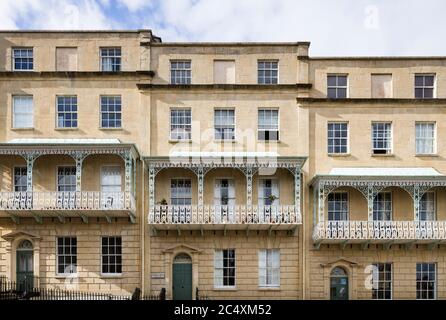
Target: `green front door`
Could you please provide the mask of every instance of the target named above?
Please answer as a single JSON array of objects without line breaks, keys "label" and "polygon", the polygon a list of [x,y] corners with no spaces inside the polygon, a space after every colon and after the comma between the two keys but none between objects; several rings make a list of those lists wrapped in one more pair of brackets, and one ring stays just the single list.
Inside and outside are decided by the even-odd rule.
[{"label": "green front door", "polygon": [[21,291],[29,290],[33,288],[34,283],[33,272],[33,250],[17,250],[17,264],[16,273],[17,289]]},{"label": "green front door", "polygon": [[347,300],[349,299],[348,292],[348,277],[332,277],[330,282],[330,296],[331,300]]},{"label": "green front door", "polygon": [[192,263],[173,263],[173,300],[192,300]]}]

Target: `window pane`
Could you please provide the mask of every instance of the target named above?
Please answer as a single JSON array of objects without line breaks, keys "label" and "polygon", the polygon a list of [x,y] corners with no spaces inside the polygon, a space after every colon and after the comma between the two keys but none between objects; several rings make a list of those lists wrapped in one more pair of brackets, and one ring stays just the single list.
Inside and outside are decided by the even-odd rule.
[{"label": "window pane", "polygon": [[376,221],[390,221],[392,217],[392,200],[391,193],[387,192],[379,192],[375,197],[373,203],[373,220]]},{"label": "window pane", "polygon": [[416,268],[416,293],[417,299],[436,299],[436,263],[417,263]]},{"label": "window pane", "polygon": [[13,124],[14,128],[33,128],[33,96],[13,96]]},{"label": "window pane", "polygon": [[171,127],[170,138],[174,140],[191,140],[191,109],[171,109]]},{"label": "window pane", "polygon": [[102,274],[118,274],[122,273],[122,238],[118,236],[113,236],[109,237],[102,237]]},{"label": "window pane", "polygon": [[392,263],[374,263],[373,282],[373,291],[372,295],[373,299],[392,299]]},{"label": "window pane", "polygon": [[391,151],[392,144],[391,137],[392,139],[391,130],[391,123],[372,123],[372,152],[375,154],[390,154],[392,150]]},{"label": "window pane", "polygon": [[347,98],[347,75],[327,75],[327,97],[332,99],[339,98]]},{"label": "window pane", "polygon": [[13,49],[13,66],[14,70],[23,71],[29,70],[29,71],[33,70],[33,49],[31,48],[15,48],[17,49]]},{"label": "window pane", "polygon": [[121,128],[122,124],[121,121],[122,117],[121,108],[121,96],[101,96],[101,123],[102,127],[107,128]]},{"label": "window pane", "polygon": [[214,110],[214,121],[215,135],[215,139],[226,139],[231,140],[235,139],[235,123],[234,110]]},{"label": "window pane", "polygon": [[101,48],[101,63],[102,71],[111,72],[116,72],[121,71],[121,48]]},{"label": "window pane", "polygon": [[60,274],[68,274],[77,272],[77,242],[75,237],[57,237],[57,271]]},{"label": "window pane", "polygon": [[435,153],[435,123],[416,123],[415,127],[416,143],[416,154],[431,154]]},{"label": "window pane", "polygon": [[259,109],[258,114],[258,134],[259,132],[258,139],[261,140],[279,140],[279,111],[272,109]]},{"label": "window pane", "polygon": [[58,127],[63,128],[77,128],[77,96],[72,96],[62,97],[58,96],[57,99],[57,119],[58,119],[57,123]]},{"label": "window pane", "polygon": [[258,84],[277,84],[278,82],[278,61],[259,60],[258,63]]},{"label": "window pane", "polygon": [[171,61],[171,84],[190,84],[191,82],[191,61],[189,60],[185,60],[183,61]]},{"label": "window pane", "polygon": [[348,153],[348,123],[328,123],[328,128],[327,135],[328,139],[327,142],[328,149],[328,153]]}]

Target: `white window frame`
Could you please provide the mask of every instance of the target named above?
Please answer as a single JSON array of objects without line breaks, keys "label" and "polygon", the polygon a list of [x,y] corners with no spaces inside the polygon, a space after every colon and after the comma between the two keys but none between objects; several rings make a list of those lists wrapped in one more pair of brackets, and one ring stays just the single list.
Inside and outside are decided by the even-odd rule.
[{"label": "white window frame", "polygon": [[[27,190],[27,167],[25,166],[14,166],[13,169],[13,191],[16,192],[26,192]],[[16,182],[16,169],[24,170],[25,171],[25,175],[19,175],[25,177],[25,181],[24,185],[17,185]],[[24,186],[24,190],[22,191],[16,191],[16,187],[20,187],[23,188]]]},{"label": "white window frame", "polygon": [[[344,73],[328,73],[326,79],[327,93],[326,91],[327,98],[332,99],[345,99],[349,98],[349,75]],[[328,78],[333,76],[336,77],[336,85],[332,86],[328,86]],[[344,86],[338,85],[338,77],[346,77],[346,85]],[[340,98],[338,94],[338,89],[344,89],[346,90],[346,94],[345,98]],[[328,93],[329,89],[336,89],[336,97],[329,97]]]},{"label": "white window frame", "polygon": [[[70,235],[62,235],[56,237],[56,275],[61,277],[74,276],[78,274],[78,240],[76,236]],[[76,259],[76,263],[74,268],[74,272],[65,272],[67,268],[66,266],[63,273],[59,272],[59,260],[61,256],[66,257],[71,257],[71,260],[74,256]],[[63,241],[64,253],[60,254],[59,253],[59,239],[64,239]],[[67,238],[70,238],[70,253],[66,253],[64,248],[68,247],[65,244]],[[76,239],[76,254],[71,253],[73,245],[72,244],[72,239]],[[66,265],[66,263],[63,264]]]},{"label": "white window frame", "polygon": [[[262,85],[275,85],[279,84],[280,69],[279,60],[280,59],[260,59],[258,60],[257,61],[257,84]],[[260,77],[260,71],[264,72],[269,71],[277,71],[276,83],[271,81],[275,78],[273,76],[265,77],[267,76]],[[260,63],[276,63],[277,65],[277,69],[270,67],[272,68],[260,68]],[[272,82],[268,83],[267,83],[266,79],[268,79]],[[263,82],[259,81],[262,77],[263,81]]]},{"label": "white window frame", "polygon": [[[257,114],[257,140],[263,142],[276,142],[280,141],[281,136],[280,133],[280,112],[279,108],[259,108]],[[273,111],[277,112],[277,129],[260,129],[260,122],[259,120],[261,111]],[[277,135],[278,139],[259,139],[259,132],[261,132],[262,131],[277,131]]]},{"label": "white window frame", "polygon": [[[415,154],[418,155],[433,155],[437,154],[437,125],[435,121],[419,121],[415,122]],[[427,153],[429,152],[424,153],[422,152],[418,152],[417,143],[422,140],[430,140],[430,138],[424,137],[417,137],[417,126],[419,125],[433,125],[433,129],[432,148],[432,152]]]},{"label": "white window frame", "polygon": [[[419,300],[436,300],[437,298],[438,284],[438,264],[435,262],[418,262],[416,265],[416,299]],[[418,298],[418,294],[419,292],[418,287],[418,283],[423,283],[430,282],[432,281],[418,281],[418,273],[422,274],[426,273],[424,271],[418,272],[418,265],[427,265],[425,264],[432,265],[435,267],[434,274],[435,278],[434,283],[434,297],[431,299],[426,299]]]},{"label": "white window frame", "polygon": [[[100,253],[101,251],[100,260],[100,272],[101,276],[108,277],[121,276],[123,272],[123,237],[119,235],[102,235],[100,238]],[[121,251],[120,255],[115,252],[114,254],[107,253],[109,254],[104,254],[103,251],[103,239],[106,238],[120,238],[121,242],[120,246],[121,250]],[[104,272],[103,269],[104,265],[103,258],[106,256],[114,256],[115,258],[119,256],[121,259],[120,266],[121,268],[121,272]],[[119,265],[115,261],[115,267]],[[109,249],[110,247],[109,242],[107,246]],[[108,265],[112,265],[109,262]],[[116,248],[116,244],[115,242],[115,246]]]},{"label": "white window frame", "polygon": [[[100,123],[99,124],[100,129],[112,129],[119,130],[123,128],[123,100],[121,95],[101,95],[99,98],[99,114],[100,112],[99,119]],[[111,98],[115,99],[120,98],[120,111],[116,111],[116,110],[112,111],[108,110],[106,111],[102,111],[102,99],[104,98]],[[113,120],[108,119],[108,124],[113,123],[117,123],[117,120],[116,115],[120,115],[120,126],[103,126],[103,115],[105,114],[115,114],[115,119]],[[117,106],[116,102],[113,106]]]},{"label": "white window frame", "polygon": [[[236,113],[235,109],[231,108],[215,108],[214,111],[214,140],[219,141],[235,141],[236,139]],[[233,118],[234,120],[232,124],[220,125],[219,124],[218,128],[225,129],[233,129],[233,137],[231,138],[225,138],[224,136],[220,138],[217,138],[217,134],[216,129],[217,129],[216,118],[216,113],[219,112],[230,112],[232,111],[233,113]],[[227,119],[227,118],[228,117],[224,118]]]},{"label": "white window frame", "polygon": [[[34,102],[33,95],[12,95],[12,128],[15,129],[33,129],[34,127]],[[18,98],[24,98],[31,99],[32,105],[32,112],[16,112],[15,110],[16,108],[15,103],[16,105],[15,99]],[[17,126],[16,124],[16,120],[15,118],[18,114],[22,115],[26,115],[31,117],[31,125],[29,126]]]},{"label": "white window frame", "polygon": [[[431,99],[436,98],[437,94],[436,90],[437,86],[437,75],[434,73],[415,73],[414,76],[414,98],[417,99]],[[425,77],[428,76],[432,76],[434,77],[433,82],[433,86],[428,86],[424,85],[425,80],[423,77],[423,85],[421,86],[417,86],[415,82],[417,80],[415,80],[417,76],[421,76]],[[425,98],[424,89],[432,89],[433,93],[431,94],[433,95],[432,98]],[[416,89],[422,89],[423,91],[423,97],[416,97]]]},{"label": "white window frame", "polygon": [[192,179],[190,178],[174,177],[176,178],[172,178],[168,181],[170,182],[169,189],[170,196],[169,198],[169,202],[167,202],[171,205],[180,206],[188,206],[189,204],[180,205],[174,204],[172,203],[172,199],[174,199],[173,195],[173,191],[172,184],[175,180],[178,184],[178,181],[189,182],[190,184],[190,197],[188,197],[184,196],[187,195],[187,193],[182,194],[178,192],[178,193],[175,194],[182,195],[184,195],[180,197],[175,197],[175,199],[184,199],[182,200],[188,199],[190,198],[190,202],[192,205]]},{"label": "white window frame", "polygon": [[[262,199],[264,204],[264,202],[266,198],[264,194],[264,189],[265,191],[264,185],[265,181],[271,180],[271,195],[273,192],[273,181],[276,183],[277,187],[278,196],[270,206],[275,206],[280,205],[280,181],[281,180],[276,177],[269,177],[267,178],[259,178],[258,181],[258,202],[261,198]],[[259,206],[268,206],[261,203],[258,203]],[[262,192],[262,194],[259,193]]]},{"label": "white window frame", "polygon": [[[101,192],[106,193],[122,192],[122,167],[118,164],[109,164],[101,166],[100,175],[100,182]],[[111,192],[109,191],[104,191],[104,186],[109,186],[116,187],[119,185],[117,184],[104,184],[104,172],[109,168],[119,169],[120,182],[119,187],[120,185],[120,190]]]},{"label": "white window frame", "polygon": [[[436,192],[434,191],[426,191],[419,199],[419,220],[421,221],[436,221],[437,217],[437,204],[436,206],[437,201]],[[425,196],[429,194],[430,195],[432,195],[433,201],[433,206],[432,204],[433,209],[432,216],[433,214],[433,218],[432,220],[424,219],[422,220],[421,218],[422,210],[421,203],[422,203]]]},{"label": "white window frame", "polygon": [[[393,123],[389,121],[373,121],[371,125],[371,129],[372,151],[372,155],[374,156],[379,155],[377,156],[384,155],[392,155],[393,153]],[[375,134],[374,125],[378,125],[380,124],[389,125],[390,127],[390,132],[389,141],[388,143],[389,147],[385,149],[383,148],[377,148],[375,149],[374,145],[375,143]],[[387,152],[383,153],[375,153],[375,150],[385,150]],[[378,141],[380,140],[385,141],[383,140],[385,139],[381,138],[380,139],[376,139]]]},{"label": "white window frame", "polygon": [[[170,66],[170,84],[177,85],[188,85],[192,83],[192,61],[189,59],[172,59],[169,64]],[[189,63],[189,68],[184,67],[182,68],[173,68],[173,64],[175,64],[176,63]],[[176,75],[175,71],[183,72],[185,76],[184,77],[180,77]]]},{"label": "white window frame", "polygon": [[[172,107],[171,109],[170,107],[169,118],[169,140],[172,141],[191,141],[192,139],[192,109],[190,108],[180,108]],[[173,115],[172,114],[173,111],[189,111],[190,115],[189,117],[190,119],[190,123],[173,124],[172,119]],[[190,136],[185,138],[185,136],[178,138],[178,136],[174,137],[173,134],[174,130],[172,130],[174,125],[175,126],[179,129],[183,130],[182,134],[189,133]],[[187,116],[183,116],[179,119],[183,118],[187,118]],[[189,127],[189,131],[187,131],[188,126]]]},{"label": "white window frame", "polygon": [[[380,191],[375,197],[373,201],[373,204],[379,195],[382,194],[389,194],[390,196],[390,216],[388,220],[383,219],[379,220],[372,219],[374,220],[372,221],[392,221],[393,219],[393,196],[392,192],[388,191]],[[384,215],[386,211],[381,211],[381,216],[384,217],[386,216]],[[375,211],[373,207],[373,217],[374,219],[375,213]],[[376,211],[376,212],[377,217],[380,211]]]},{"label": "white window frame", "polygon": [[[122,71],[122,47],[100,47],[99,53],[100,57],[100,70],[103,72],[118,72]],[[112,70],[104,70],[104,65],[103,60],[108,58],[108,59],[112,59],[112,62]],[[103,54],[103,50],[114,50],[115,54],[117,49],[121,50],[120,51],[120,55],[104,56]],[[113,70],[113,66],[116,66],[119,65],[119,70]],[[119,64],[115,63],[114,65],[113,62],[116,62],[116,59],[119,59]]]},{"label": "white window frame", "polygon": [[[330,221],[349,221],[349,203],[350,197],[349,192],[345,191],[336,191],[329,193],[327,196],[327,220]],[[346,219],[342,219],[338,220],[334,219],[330,219],[330,215],[329,204],[330,200],[329,199],[330,195],[334,196],[339,194],[344,195],[345,193],[346,197],[346,200],[345,200],[347,208],[346,211],[345,216],[346,214]],[[335,209],[334,215],[344,213],[341,211],[336,211]],[[338,202],[340,201],[336,199],[333,201]],[[341,205],[343,201],[341,199]]]},{"label": "white window frame", "polygon": [[[226,248],[224,249],[216,249],[214,252],[214,288],[217,289],[235,289],[237,285],[237,257],[235,248]],[[232,269],[232,267],[224,267],[224,251],[226,251],[227,250],[232,250],[234,253],[234,268],[233,266],[234,272],[234,285],[224,285],[224,278],[225,280],[224,271],[226,269]],[[221,269],[222,271],[222,284],[220,285],[218,284],[217,277],[217,269]],[[221,267],[217,267],[217,259],[220,259],[216,256],[221,252],[221,259],[222,257],[221,263],[222,261]]]},{"label": "white window frame", "polygon": [[[330,121],[328,122],[327,123],[327,153],[330,155],[342,155],[349,154],[350,152],[350,146],[349,139],[350,141],[349,128],[349,122],[347,121]],[[346,125],[346,130],[345,130],[347,134],[346,138],[338,138],[334,137],[330,138],[329,135],[330,129],[330,125],[335,125],[337,124],[342,125]],[[336,152],[335,149],[336,144],[333,144],[332,148],[332,152],[330,152],[330,141],[334,141],[337,139],[346,141],[346,151],[344,152]],[[333,132],[339,131],[341,132],[344,130],[333,130]]]},{"label": "white window frame", "polygon": [[[16,72],[27,72],[34,71],[35,67],[34,54],[34,48],[32,47],[13,47],[11,50],[11,54],[12,60],[11,58],[12,66],[12,70]],[[16,57],[15,56],[15,51],[17,50],[30,50],[32,53],[32,60],[33,68],[31,69],[16,69],[15,66],[15,61]],[[29,59],[29,57],[26,58]]]},{"label": "white window frame", "polygon": [[[76,167],[71,165],[62,165],[56,167],[56,186],[57,192],[75,192],[76,190]],[[71,184],[59,184],[59,170],[62,169],[74,169],[74,184],[70,185]],[[62,188],[69,187],[70,186],[74,186],[73,190],[69,190],[65,191],[66,190],[59,191],[59,187],[64,187]]]},{"label": "white window frame", "polygon": [[[394,268],[393,267],[393,263],[388,262],[380,263],[373,263],[373,268],[376,268],[376,273],[374,272],[372,276],[373,276],[373,282],[377,281],[377,283],[372,283],[378,287],[377,289],[373,288],[372,291],[372,299],[375,300],[392,300],[393,298],[393,272]],[[390,298],[373,298],[373,293],[377,292],[378,295],[379,293],[380,292],[384,292],[389,290],[384,290],[380,288],[380,284],[384,284],[386,283],[390,283]],[[387,271],[379,271],[379,266],[382,265],[385,269],[387,265],[390,265],[390,280],[386,280],[386,275]],[[375,276],[378,276],[378,279],[375,279]],[[385,279],[381,279],[382,276]]]},{"label": "white window frame", "polygon": [[[258,252],[258,279],[260,288],[280,288],[280,282],[281,274],[280,270],[281,260],[281,256],[280,249],[273,248],[275,249],[260,249]],[[273,252],[276,252],[278,255],[278,259],[276,267],[274,264],[275,262],[273,258]],[[273,282],[274,277],[274,273],[276,273],[278,283]],[[263,252],[266,260],[262,263],[261,261]],[[262,269],[265,275],[265,282],[263,282],[262,275]],[[268,266],[268,261],[271,261],[271,266]],[[268,283],[268,279],[270,279],[271,283]],[[261,264],[265,264],[263,268]]]},{"label": "white window frame", "polygon": [[[78,105],[78,100],[76,95],[59,95],[61,96],[56,96],[56,128],[61,129],[77,129],[79,125],[79,117],[78,110],[79,112]],[[76,111],[70,111],[62,110],[64,111],[59,111],[59,98],[75,98],[76,102],[75,107],[76,107]],[[76,126],[65,126],[65,121],[64,119],[63,124],[61,127],[59,124],[59,115],[68,115],[66,114],[76,115]],[[70,122],[73,123],[73,117]],[[63,105],[66,106],[66,104]]]}]

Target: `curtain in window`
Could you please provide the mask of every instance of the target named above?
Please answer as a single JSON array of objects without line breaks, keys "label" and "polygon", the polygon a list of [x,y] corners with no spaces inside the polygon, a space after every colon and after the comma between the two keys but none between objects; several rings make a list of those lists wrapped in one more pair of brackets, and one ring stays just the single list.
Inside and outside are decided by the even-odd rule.
[{"label": "curtain in window", "polygon": [[217,250],[219,251],[215,251],[214,258],[214,286],[217,287],[222,287],[223,285],[223,251],[221,250]]},{"label": "curtain in window", "polygon": [[113,71],[113,58],[102,57],[102,70],[105,71]]},{"label": "curtain in window", "polygon": [[419,154],[430,154],[434,153],[433,143],[434,141],[434,124],[432,123],[417,123],[416,126],[416,153]]},{"label": "curtain in window", "polygon": [[33,96],[17,96],[13,98],[13,111],[14,113],[13,118],[13,122],[14,128],[29,128],[33,127]]},{"label": "curtain in window", "polygon": [[423,221],[430,221],[435,220],[435,195],[433,192],[429,192],[424,194],[420,200],[420,204],[419,208],[420,212],[420,220]]},{"label": "curtain in window", "polygon": [[[279,184],[277,179],[262,179],[264,180],[260,180],[259,186],[258,197],[258,204],[261,205],[273,205],[275,206],[280,204],[279,195]],[[272,200],[274,196],[275,198],[276,199]]]},{"label": "curtain in window", "polygon": [[263,287],[268,286],[273,286],[277,287],[280,286],[280,251],[277,249],[263,249],[259,251],[259,286]]},{"label": "curtain in window", "polygon": [[104,167],[102,171],[102,192],[121,192],[121,172],[120,167]]}]

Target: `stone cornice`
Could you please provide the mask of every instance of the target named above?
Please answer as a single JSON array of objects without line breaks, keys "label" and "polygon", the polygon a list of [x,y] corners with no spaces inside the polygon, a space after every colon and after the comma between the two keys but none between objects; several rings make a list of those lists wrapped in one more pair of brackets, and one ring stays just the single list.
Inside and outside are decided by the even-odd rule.
[{"label": "stone cornice", "polygon": [[423,99],[405,98],[355,98],[339,99],[319,98],[300,97],[296,98],[297,103],[321,104],[319,103],[341,105],[347,107],[351,104],[402,104],[417,105],[421,104],[430,105],[428,104],[439,105],[446,104],[446,98]]},{"label": "stone cornice", "polygon": [[209,90],[224,90],[228,91],[241,90],[263,90],[267,91],[278,90],[295,90],[303,88],[304,89],[310,89],[313,85],[309,83],[283,84],[270,85],[250,84],[190,84],[184,85],[162,84],[153,84],[145,83],[143,84],[137,84],[139,90],[145,90]]},{"label": "stone cornice", "polygon": [[147,77],[151,78],[155,75],[155,71],[144,71],[128,71],[112,72],[90,71],[4,71],[0,72],[0,79],[5,78],[71,78],[90,78],[95,77],[108,78],[131,77]]}]

